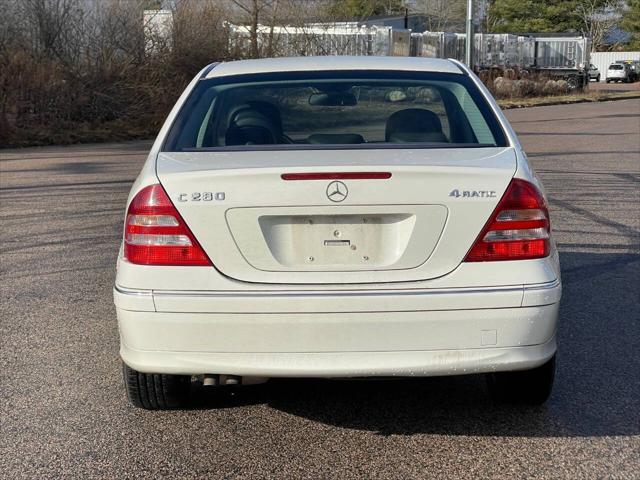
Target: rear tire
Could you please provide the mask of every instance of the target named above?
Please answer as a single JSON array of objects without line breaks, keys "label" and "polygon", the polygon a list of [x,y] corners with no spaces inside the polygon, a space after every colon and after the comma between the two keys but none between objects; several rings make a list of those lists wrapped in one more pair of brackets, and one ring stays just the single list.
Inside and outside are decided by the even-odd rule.
[{"label": "rear tire", "polygon": [[135,370],[123,363],[123,376],[128,399],[132,405],[149,410],[159,410],[180,408],[186,404],[189,397],[190,385],[190,377],[181,375],[155,374],[142,373]]},{"label": "rear tire", "polygon": [[599,83],[601,79],[601,77],[599,74],[596,78],[596,82],[597,82]]},{"label": "rear tire", "polygon": [[534,369],[519,371],[491,373],[486,376],[489,392],[494,401],[501,403],[508,403],[524,405],[541,405],[548,399],[551,393],[554,381],[556,365],[556,354],[544,364]]},{"label": "rear tire", "polygon": [[567,84],[569,89],[572,90],[577,90],[580,86],[580,82],[577,77],[572,76],[567,79]]}]

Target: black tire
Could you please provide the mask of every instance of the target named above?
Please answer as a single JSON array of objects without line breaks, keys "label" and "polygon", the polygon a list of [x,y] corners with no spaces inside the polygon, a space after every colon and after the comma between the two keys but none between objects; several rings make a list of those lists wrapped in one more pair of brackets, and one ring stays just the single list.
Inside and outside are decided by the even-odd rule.
[{"label": "black tire", "polygon": [[494,401],[501,403],[508,403],[524,405],[541,405],[548,399],[551,393],[554,381],[556,366],[556,359],[555,355],[544,364],[534,369],[520,371],[491,373],[486,376],[489,392]]},{"label": "black tire", "polygon": [[175,409],[183,406],[188,402],[190,387],[190,377],[181,375],[155,374],[142,373],[135,370],[123,363],[123,371],[124,381],[128,399],[132,405],[149,410],[154,410]]},{"label": "black tire", "polygon": [[609,84],[610,82],[609,78],[608,80],[607,78],[606,83]]},{"label": "black tire", "polygon": [[601,79],[601,77],[599,74],[596,78],[596,82],[597,82],[599,83]]}]

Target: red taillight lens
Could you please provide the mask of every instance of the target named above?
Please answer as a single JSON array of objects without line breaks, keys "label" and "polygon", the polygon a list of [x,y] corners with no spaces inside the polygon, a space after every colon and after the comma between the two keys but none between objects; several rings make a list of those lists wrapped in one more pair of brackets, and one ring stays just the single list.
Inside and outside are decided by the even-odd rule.
[{"label": "red taillight lens", "polygon": [[124,256],[130,263],[146,265],[207,266],[212,264],[181,217],[161,185],[155,184],[144,188],[135,196],[129,206],[125,223],[124,242]]},{"label": "red taillight lens", "polygon": [[549,242],[550,224],[548,211],[543,196],[533,184],[520,179],[513,179],[504,195],[464,260],[470,262],[518,260],[541,258],[549,255],[550,246]]}]

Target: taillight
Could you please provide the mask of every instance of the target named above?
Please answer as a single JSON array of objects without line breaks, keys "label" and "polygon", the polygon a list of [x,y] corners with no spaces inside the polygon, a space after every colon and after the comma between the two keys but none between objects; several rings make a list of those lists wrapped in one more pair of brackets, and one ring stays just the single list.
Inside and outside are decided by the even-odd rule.
[{"label": "taillight", "polygon": [[548,211],[543,196],[533,184],[520,179],[513,179],[504,195],[466,257],[464,262],[474,262],[516,260],[542,258],[549,255],[550,247],[549,235],[550,231],[550,223]]},{"label": "taillight", "polygon": [[203,266],[212,264],[181,217],[161,185],[155,184],[144,188],[134,197],[129,206],[126,217],[124,237],[124,257],[133,264],[151,265]]},{"label": "taillight", "polygon": [[389,172],[313,172],[311,173],[286,173],[281,175],[282,180],[350,180],[373,179],[389,179],[393,175]]}]

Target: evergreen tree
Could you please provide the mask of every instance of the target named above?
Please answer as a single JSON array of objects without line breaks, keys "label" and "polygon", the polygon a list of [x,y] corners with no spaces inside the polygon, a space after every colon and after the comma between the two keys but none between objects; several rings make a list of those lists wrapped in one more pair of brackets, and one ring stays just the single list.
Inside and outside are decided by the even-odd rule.
[{"label": "evergreen tree", "polygon": [[632,39],[629,45],[629,49],[640,49],[640,0],[627,0],[627,9],[624,13],[620,27],[628,32],[632,35]]},{"label": "evergreen tree", "polygon": [[401,0],[334,0],[330,7],[330,13],[336,17],[345,18],[363,18],[378,15],[385,15],[401,13],[403,10],[404,2]]},{"label": "evergreen tree", "polygon": [[494,0],[489,3],[487,26],[490,31],[498,33],[531,32],[562,32],[579,31],[582,25],[580,15],[577,7],[581,0]]}]

